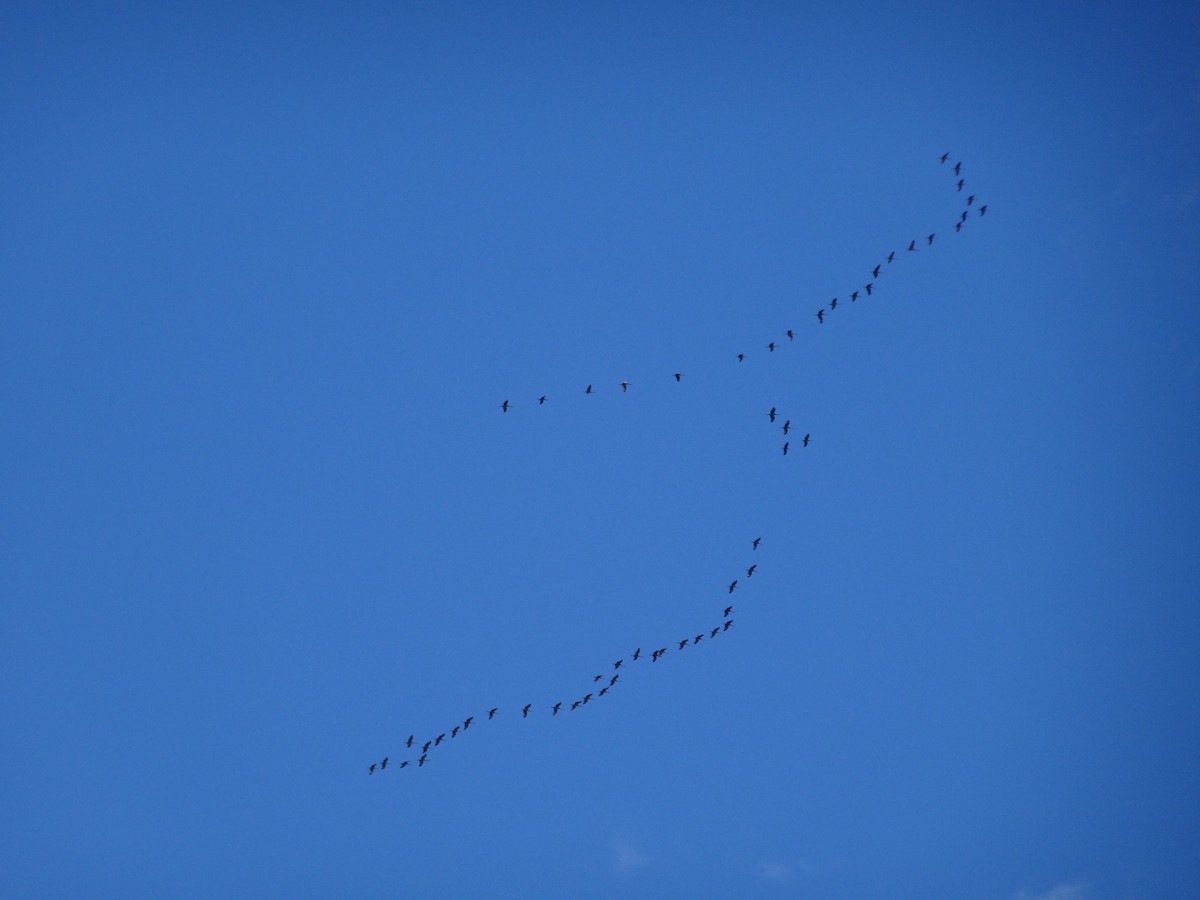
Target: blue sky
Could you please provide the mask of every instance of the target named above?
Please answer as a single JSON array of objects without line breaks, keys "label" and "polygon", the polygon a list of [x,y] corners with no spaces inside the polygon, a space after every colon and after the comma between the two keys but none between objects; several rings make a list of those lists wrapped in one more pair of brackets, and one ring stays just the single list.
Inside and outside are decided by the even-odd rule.
[{"label": "blue sky", "polygon": [[[935,897],[1025,900],[1192,897],[1200,890],[1198,522],[1200,411],[1200,18],[1191,4],[973,5],[637,5],[7,4],[0,23],[3,201],[0,205],[0,596],[0,879],[8,896]],[[402,771],[407,735],[427,740],[474,715],[472,728]],[[549,705],[580,698],[617,659],[627,660],[610,695],[554,718]],[[952,232],[963,206],[943,151],[989,213]],[[718,624],[730,599],[736,627],[680,652],[676,643]],[[771,406],[813,442],[785,455]],[[872,297],[847,301],[894,248]],[[661,662],[628,660],[636,646],[671,648]]]}]

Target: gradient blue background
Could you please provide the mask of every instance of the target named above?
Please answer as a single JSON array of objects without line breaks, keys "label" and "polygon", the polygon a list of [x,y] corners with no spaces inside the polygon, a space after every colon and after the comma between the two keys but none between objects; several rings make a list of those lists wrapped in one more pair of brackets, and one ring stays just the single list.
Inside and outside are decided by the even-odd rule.
[{"label": "gradient blue background", "polygon": [[[15,897],[470,897],[1155,898],[1200,896],[1199,590],[1200,324],[1200,15],[1193,4],[828,4],[6,4],[0,18],[0,525],[0,894]],[[675,641],[719,620],[727,583],[754,560],[730,634],[633,671],[604,701],[552,720],[547,704],[576,697],[619,656]],[[502,710],[414,768],[367,775],[367,764],[495,705]],[[936,229],[939,240],[886,270],[876,293],[816,324],[815,309],[863,284],[886,252]],[[948,150],[989,214],[952,234],[962,204],[937,156]],[[815,439],[784,459],[771,405]],[[797,342],[768,355],[789,326]]]}]

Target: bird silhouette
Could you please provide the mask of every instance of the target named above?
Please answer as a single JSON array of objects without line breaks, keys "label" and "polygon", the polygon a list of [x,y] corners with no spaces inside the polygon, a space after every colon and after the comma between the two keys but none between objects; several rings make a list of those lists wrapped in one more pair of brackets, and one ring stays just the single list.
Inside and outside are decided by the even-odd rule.
[{"label": "bird silhouette", "polygon": [[438,746],[445,738],[445,733],[441,733],[443,734],[438,735],[434,742],[434,747]]},{"label": "bird silhouette", "polygon": [[609,683],[609,687],[615,684],[619,678],[619,674],[615,674],[610,678]]},{"label": "bird silhouette", "polygon": [[887,257],[886,262],[890,264],[894,261],[895,251],[891,251]]},{"label": "bird silhouette", "polygon": [[932,233],[927,236],[927,241],[928,245],[932,245],[935,237],[935,233]]},{"label": "bird silhouette", "polygon": [[746,578],[752,577],[757,568],[757,564],[752,564],[747,570]]},{"label": "bird silhouette", "polygon": [[541,405],[545,403],[547,398],[546,395],[542,395],[539,399],[538,401],[540,406]]},{"label": "bird silhouette", "polygon": [[955,176],[959,175],[961,171],[961,162],[957,162],[953,169]]},{"label": "bird silhouette", "polygon": [[422,747],[422,753],[427,753],[431,746],[433,742],[428,740]]},{"label": "bird silhouette", "polygon": [[943,164],[947,161],[949,154],[945,153],[940,157],[939,162]]},{"label": "bird silhouette", "polygon": [[768,413],[769,421],[773,423],[776,418],[776,407],[772,407]]},{"label": "bird silhouette", "polygon": [[689,640],[690,639],[686,638],[678,642],[679,644],[678,649],[683,649],[689,644]]},{"label": "bird silhouette", "polygon": [[386,769],[389,761],[389,757],[385,757],[381,762],[380,767],[381,770]]},{"label": "bird silhouette", "polygon": [[581,701],[578,700],[571,703],[570,711],[574,711],[580,705]]},{"label": "bird silhouette", "polygon": [[775,348],[775,346],[774,342],[771,342],[767,345],[766,345],[769,352],[773,352]]},{"label": "bird silhouette", "polygon": [[709,635],[710,639],[715,638],[720,631],[720,627],[719,626],[712,629]]},{"label": "bird silhouette", "polygon": [[501,405],[502,412],[506,413],[510,405],[509,401],[506,399]]},{"label": "bird silhouette", "polygon": [[624,381],[620,383],[623,392],[627,392],[627,389],[630,383],[628,381]]},{"label": "bird silhouette", "polygon": [[955,223],[955,229],[956,233],[961,231],[961,227],[962,229],[963,222],[959,221],[961,222]]},{"label": "bird silhouette", "polygon": [[964,210],[961,215],[960,222],[965,222],[968,217],[968,210]]},{"label": "bird silhouette", "polygon": [[682,373],[678,372],[676,372],[675,374],[674,372],[674,377],[677,382],[681,382]]},{"label": "bird silhouette", "polygon": [[460,730],[460,726],[454,726],[451,731],[451,739],[456,738],[457,734]]},{"label": "bird silhouette", "polygon": [[609,690],[609,686],[605,686],[607,687],[602,688],[598,694],[597,698],[604,696]]},{"label": "bird silhouette", "polygon": [[838,298],[834,297],[831,301],[829,309],[832,311],[835,310],[838,302]]},{"label": "bird silhouette", "polygon": [[426,754],[423,754],[418,761],[418,767],[422,767],[426,761]]},{"label": "bird silhouette", "polygon": [[728,619],[724,624],[722,630],[726,631],[735,624],[733,619]]},{"label": "bird silhouette", "polygon": [[979,212],[980,216],[986,215],[987,205],[988,204],[984,204],[979,207]]},{"label": "bird silhouette", "polygon": [[856,302],[859,292],[855,291],[851,293],[850,298],[852,302]]},{"label": "bird silhouette", "polygon": [[864,287],[868,296],[872,296],[873,287],[873,283],[867,283]]},{"label": "bird silhouette", "polygon": [[782,427],[782,430],[785,436],[788,434],[790,427],[790,420],[786,420]]},{"label": "bird silhouette", "polygon": [[613,666],[614,670],[619,669],[623,663],[625,661],[622,659],[617,661],[613,664]]},{"label": "bird silhouette", "polygon": [[377,767],[377,764],[373,763],[372,763],[369,768],[369,774],[373,774]]},{"label": "bird silhouette", "polygon": [[400,764],[399,768],[402,769],[410,764],[411,760],[405,760],[400,763]]},{"label": "bird silhouette", "polygon": [[783,455],[787,455],[789,448],[789,443],[791,442],[786,442],[783,446],[782,451]]},{"label": "bird silhouette", "polygon": [[594,676],[593,681],[594,683],[597,682],[601,680],[605,677],[603,674],[598,674]]},{"label": "bird silhouette", "polygon": [[967,205],[970,206],[974,203],[975,197],[975,195],[969,195],[967,198]]},{"label": "bird silhouette", "polygon": [[731,605],[725,608],[723,612],[723,617],[728,617],[733,610],[735,606]]},{"label": "bird silhouette", "polygon": [[497,712],[498,708],[491,708],[488,713],[488,719],[491,720]]},{"label": "bird silhouette", "polygon": [[558,702],[553,706],[552,711],[552,715],[555,716],[558,714],[562,705],[562,702]]},{"label": "bird silhouette", "polygon": [[415,735],[410,735],[406,742],[406,747],[411,748],[414,741]]},{"label": "bird silhouette", "polygon": [[820,324],[823,324],[824,316],[824,309],[820,309],[816,314],[816,318],[817,317]]},{"label": "bird silhouette", "polygon": [[762,539],[761,537],[756,537],[752,542],[752,550],[757,550],[760,543],[761,543]]},{"label": "bird silhouette", "polygon": [[963,189],[964,181],[965,180],[961,179],[957,182],[956,186],[958,191],[960,191]]},{"label": "bird silhouette", "polygon": [[639,646],[632,655],[632,660],[637,661],[640,657],[641,653],[641,649]]},{"label": "bird silhouette", "polygon": [[915,239],[909,243],[907,250],[910,252],[915,252],[916,250],[915,243]]},{"label": "bird silhouette", "polygon": [[741,353],[737,354],[737,356],[738,362],[743,362],[745,357],[745,355]]},{"label": "bird silhouette", "polygon": [[586,388],[585,390],[585,394],[591,394],[593,391],[593,387],[590,383]]},{"label": "bird silhouette", "polygon": [[881,270],[881,265],[877,264],[872,271],[873,278],[878,278],[880,274]]},{"label": "bird silhouette", "polygon": [[527,717],[530,708],[532,704],[527,704],[523,707],[522,712],[523,718]]},{"label": "bird silhouette", "polygon": [[462,726],[464,731],[468,729],[473,720],[473,716],[467,718],[464,722]]},{"label": "bird silhouette", "polygon": [[698,644],[704,637],[703,633],[702,633],[695,636],[692,641],[693,645]]},{"label": "bird silhouette", "polygon": [[582,699],[582,704],[586,704],[589,702],[593,695],[592,693],[587,693]]},{"label": "bird silhouette", "polygon": [[809,444],[811,439],[811,434],[806,434],[803,439],[802,445],[806,448]]},{"label": "bird silhouette", "polygon": [[794,333],[792,329],[788,329],[785,333],[789,341],[792,341],[794,338]]},{"label": "bird silhouette", "polygon": [[732,581],[728,588],[728,593],[731,595],[736,588],[738,582],[736,580]]}]

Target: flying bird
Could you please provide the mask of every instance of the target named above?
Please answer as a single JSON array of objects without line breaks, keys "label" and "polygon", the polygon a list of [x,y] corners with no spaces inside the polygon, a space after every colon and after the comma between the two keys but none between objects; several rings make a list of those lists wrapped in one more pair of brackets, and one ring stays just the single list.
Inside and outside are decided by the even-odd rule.
[{"label": "flying bird", "polygon": [[510,405],[509,401],[506,399],[501,405],[502,412],[506,413]]},{"label": "flying bird", "polygon": [[613,664],[613,666],[614,670],[619,669],[623,663],[625,661],[622,659],[617,661]]},{"label": "flying bird", "polygon": [[592,693],[587,693],[582,699],[582,703],[585,704],[591,699],[593,695]]},{"label": "flying bird", "polygon": [[734,619],[729,619],[724,623],[722,631],[726,630],[734,624]]},{"label": "flying bird", "polygon": [[984,204],[979,207],[979,212],[980,216],[986,215],[987,205],[988,204]]},{"label": "flying bird", "polygon": [[823,308],[816,313],[816,317],[818,318],[820,324],[823,324],[824,316],[824,310]]},{"label": "flying bird", "polygon": [[752,577],[757,567],[757,564],[752,564],[747,570],[746,578]]},{"label": "flying bird", "polygon": [[869,283],[864,286],[868,296],[872,296],[873,283]]},{"label": "flying bird", "polygon": [[890,251],[886,261],[889,264],[893,262],[895,255],[895,251]]},{"label": "flying bird", "polygon": [[402,769],[410,764],[411,760],[405,760],[401,762],[400,767]]},{"label": "flying bird", "polygon": [[598,698],[603,696],[609,691],[609,687],[605,686],[607,687],[602,688],[598,695],[597,696]]},{"label": "flying bird", "polygon": [[786,437],[790,427],[790,419],[786,420],[782,427],[782,430]]},{"label": "flying bird", "polygon": [[807,447],[810,442],[811,434],[806,434],[803,439],[803,447]]},{"label": "flying bird", "polygon": [[414,735],[410,735],[406,742],[406,747],[411,748],[414,741]]},{"label": "flying bird", "polygon": [[369,768],[369,774],[373,774],[377,767],[377,764],[373,763],[372,763]]},{"label": "flying bird", "polygon": [[570,709],[572,711],[573,711],[578,708],[581,702],[582,701],[576,701],[572,702]]},{"label": "flying bird", "polygon": [[724,609],[723,613],[723,617],[728,617],[733,610],[735,606],[731,605]]},{"label": "flying bird", "polygon": [[932,245],[935,237],[935,233],[932,233],[927,236],[927,241],[928,245]]},{"label": "flying bird", "polygon": [[473,720],[473,716],[467,718],[464,722],[462,727],[464,731],[468,729]]},{"label": "flying bird", "polygon": [[947,161],[949,155],[948,153],[944,153],[940,158],[939,162],[943,164]]},{"label": "flying bird", "polygon": [[693,645],[698,644],[704,637],[703,633],[696,635],[692,641]]},{"label": "flying bird", "polygon": [[789,443],[791,442],[785,442],[782,449],[783,455],[787,455],[789,448]]},{"label": "flying bird", "polygon": [[732,594],[736,587],[738,583],[736,579],[732,581],[728,588],[728,594]]},{"label": "flying bird", "polygon": [[453,726],[451,733],[451,739],[456,738],[457,734],[460,730],[460,726]]},{"label": "flying bird", "polygon": [[766,345],[769,352],[773,352],[775,348],[775,342],[771,342],[767,345]]},{"label": "flying bird", "polygon": [[686,638],[678,642],[679,644],[678,649],[683,649],[689,644],[689,640],[690,639]]},{"label": "flying bird", "polygon": [[910,252],[915,252],[916,250],[915,243],[915,239],[909,243],[907,250]]},{"label": "flying bird", "polygon": [[975,195],[969,195],[967,199],[967,205],[969,206],[973,204],[975,197]]},{"label": "flying bird", "polygon": [[786,332],[786,335],[789,341],[792,341],[794,338],[794,333],[792,329],[788,329]]},{"label": "flying bird", "polygon": [[627,389],[630,383],[628,381],[624,381],[620,383],[623,392],[627,392]]},{"label": "flying bird", "polygon": [[675,374],[674,372],[674,377],[677,382],[681,382],[682,373],[678,372],[676,372]]},{"label": "flying bird", "polygon": [[968,210],[964,210],[961,215],[961,217],[960,221],[966,221],[967,218],[969,213]]},{"label": "flying bird", "polygon": [[539,405],[541,405],[545,403],[547,398],[546,395],[542,395],[539,399]]},{"label": "flying bird", "polygon": [[880,274],[881,270],[881,265],[877,264],[872,271],[873,278],[878,278]]},{"label": "flying bird", "polygon": [[380,767],[381,770],[386,769],[389,761],[389,757],[385,757],[381,762]]},{"label": "flying bird", "polygon": [[761,542],[762,538],[757,536],[752,542],[752,550],[756,550]]},{"label": "flying bird", "polygon": [[438,735],[434,742],[434,747],[438,746],[445,738],[445,733],[441,733],[443,734]]},{"label": "flying bird", "polygon": [[491,708],[488,713],[488,719],[491,720],[497,712],[498,708]]},{"label": "flying bird", "polygon": [[522,712],[523,718],[527,717],[530,708],[532,704],[527,704],[523,707]]},{"label": "flying bird", "polygon": [[635,661],[638,660],[641,654],[641,649],[639,646],[632,655],[632,659]]},{"label": "flying bird", "polygon": [[552,713],[553,716],[556,716],[560,710],[561,706],[562,706],[562,702],[558,702],[553,706]]},{"label": "flying bird", "polygon": [[586,388],[585,390],[585,394],[591,394],[593,391],[593,387],[590,383]]},{"label": "flying bird", "polygon": [[959,176],[961,169],[961,162],[957,162],[953,169],[955,176]]},{"label": "flying bird", "polygon": [[852,302],[855,302],[857,298],[859,291],[855,291],[851,293],[850,297]]},{"label": "flying bird", "polygon": [[431,746],[433,742],[428,740],[422,747],[422,753],[427,753]]},{"label": "flying bird", "polygon": [[838,302],[838,298],[834,297],[830,304],[830,309],[831,311],[835,310]]},{"label": "flying bird", "polygon": [[426,761],[426,755],[424,754],[418,759],[418,767],[422,767]]},{"label": "flying bird", "polygon": [[772,407],[768,413],[769,421],[773,423],[776,418],[776,411],[777,413],[776,407]]},{"label": "flying bird", "polygon": [[609,685],[610,686],[614,685],[620,677],[619,674],[615,674],[610,678]]},{"label": "flying bird", "polygon": [[956,233],[961,231],[961,227],[962,229],[963,222],[959,222],[954,225]]},{"label": "flying bird", "polygon": [[744,354],[740,353],[736,356],[739,362],[743,362],[745,357]]},{"label": "flying bird", "polygon": [[962,190],[964,184],[964,180],[960,179],[957,183],[956,187],[957,187],[958,192]]},{"label": "flying bird", "polygon": [[720,627],[719,626],[712,629],[709,635],[710,639],[715,638],[720,631]]}]

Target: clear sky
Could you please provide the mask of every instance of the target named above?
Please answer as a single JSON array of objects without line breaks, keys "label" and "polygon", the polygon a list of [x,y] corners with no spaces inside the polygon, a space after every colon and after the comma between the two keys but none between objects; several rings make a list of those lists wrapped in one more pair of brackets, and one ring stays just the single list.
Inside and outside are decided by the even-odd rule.
[{"label": "clear sky", "polygon": [[[1124,900],[1200,896],[1200,482],[1200,16],[1194,3],[1000,4],[69,4],[8,2],[0,15],[0,890],[11,897],[749,897]],[[607,695],[554,717],[552,703],[579,699],[622,658],[621,678]],[[418,745],[470,717],[475,721],[417,765]],[[730,601],[735,627],[679,651],[678,641],[718,626]],[[849,300],[892,249],[872,296]]]}]

